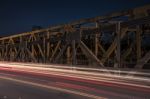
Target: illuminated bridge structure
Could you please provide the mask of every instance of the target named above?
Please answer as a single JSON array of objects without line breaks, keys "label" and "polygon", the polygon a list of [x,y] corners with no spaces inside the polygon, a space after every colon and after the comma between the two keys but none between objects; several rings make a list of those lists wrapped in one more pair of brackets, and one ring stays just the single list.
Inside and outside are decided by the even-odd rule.
[{"label": "illuminated bridge structure", "polygon": [[126,68],[136,68],[140,69],[145,68],[149,68],[150,64],[150,9],[150,5],[146,5],[144,6],[124,11],[114,13],[103,16],[94,17],[94,18],[83,19],[65,24],[62,24],[48,27],[48,28],[36,30],[19,34],[9,36],[0,38],[0,61],[25,62],[39,63],[54,64],[61,64],[81,66],[94,67],[103,67]]}]

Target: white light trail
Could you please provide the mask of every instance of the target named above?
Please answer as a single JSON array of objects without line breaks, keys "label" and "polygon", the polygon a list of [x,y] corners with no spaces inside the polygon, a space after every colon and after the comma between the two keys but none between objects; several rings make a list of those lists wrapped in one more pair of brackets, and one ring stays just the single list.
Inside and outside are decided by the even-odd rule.
[{"label": "white light trail", "polygon": [[[71,69],[72,67],[62,66],[57,65],[53,65],[31,64],[27,63],[29,64],[21,63],[0,63],[1,68],[2,67],[6,67],[6,68],[8,67],[12,69],[13,70],[25,71],[30,72],[37,73],[50,74],[54,75],[72,77],[85,79],[97,81],[104,81],[114,83],[118,83],[126,85],[138,86],[143,87],[150,88],[150,86],[147,86],[143,84],[144,85],[138,84],[131,84],[126,81],[130,81],[130,80],[135,81],[144,82],[142,81],[149,83],[150,83],[150,79],[148,78],[142,77],[138,77],[130,75],[125,76],[123,75],[110,74],[104,73],[103,75],[103,72],[95,72],[93,71],[89,72],[91,68],[90,68],[86,69],[88,68],[73,67],[73,68],[75,69]],[[106,69],[95,69],[93,70],[98,70],[102,71]],[[81,69],[88,70],[86,71],[81,71]],[[147,73],[143,73],[143,75],[145,74],[149,74]],[[121,81],[123,80],[127,82],[123,82]],[[120,72],[122,72],[121,70]]]},{"label": "white light trail", "polygon": [[45,85],[32,82],[20,80],[12,78],[6,77],[8,78],[0,76],[0,79],[8,80],[11,81],[25,84],[35,86],[41,87],[54,90],[60,91],[68,93],[82,96],[87,97],[93,99],[108,99],[104,97],[103,97],[90,94],[82,92],[71,90],[60,88],[52,86]]}]

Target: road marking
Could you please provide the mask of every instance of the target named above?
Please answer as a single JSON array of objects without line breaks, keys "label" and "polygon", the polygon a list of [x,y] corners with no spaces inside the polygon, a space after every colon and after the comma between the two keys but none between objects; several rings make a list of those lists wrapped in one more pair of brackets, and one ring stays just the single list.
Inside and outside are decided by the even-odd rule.
[{"label": "road marking", "polygon": [[74,94],[86,97],[93,99],[107,99],[107,98],[94,95],[86,93],[76,91],[65,89],[60,88],[51,86],[44,85],[40,84],[27,81],[20,80],[12,78],[6,77],[8,78],[0,76],[0,79],[2,79],[16,82],[30,85],[41,87],[54,90],[60,91],[72,94]]}]

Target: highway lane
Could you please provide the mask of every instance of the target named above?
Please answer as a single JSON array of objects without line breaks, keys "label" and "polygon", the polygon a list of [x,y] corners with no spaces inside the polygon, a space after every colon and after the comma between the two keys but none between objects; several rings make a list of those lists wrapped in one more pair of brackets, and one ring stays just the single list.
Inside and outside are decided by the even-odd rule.
[{"label": "highway lane", "polygon": [[[37,67],[31,66],[34,64],[29,64],[29,66],[26,66],[26,64],[17,64],[19,65],[13,64],[1,64],[0,69],[0,78],[6,81],[10,80],[9,81],[25,85],[35,86],[39,88],[48,89],[62,92],[77,96],[82,96],[77,99],[82,99],[82,97],[84,97],[83,99],[90,98],[101,99],[105,98],[118,99],[132,99],[130,98],[139,99],[149,99],[150,97],[150,82],[149,84],[150,79],[140,78],[136,79],[132,77],[127,78],[125,77],[122,78],[122,76],[116,77],[110,75],[106,75],[102,73],[95,73],[83,72],[75,70],[68,70],[65,66],[64,70],[62,65],[61,68],[56,69],[52,67],[46,68]],[[28,99],[33,99],[31,98],[30,98]]]},{"label": "highway lane", "polygon": [[85,97],[77,95],[64,92],[56,90],[52,90],[45,88],[34,86],[28,84],[18,83],[17,82],[4,79],[0,79],[0,99],[84,99]]},{"label": "highway lane", "polygon": [[[9,69],[1,69],[0,72],[0,78],[14,78],[12,79],[4,79],[12,82],[16,82],[20,84],[21,82],[21,84],[19,88],[26,90],[31,88],[24,87],[27,85],[30,86],[33,91],[34,94],[32,94],[31,93],[31,98],[26,98],[26,97],[23,99],[35,99],[35,98],[32,98],[32,95],[39,95],[34,93],[40,93],[40,90],[36,90],[36,88],[32,86],[37,86],[36,84],[44,85],[49,86],[56,87],[54,88],[46,88],[42,86],[42,89],[48,89],[63,92],[64,93],[69,93],[65,96],[72,94],[75,94],[73,95],[72,95],[67,99],[78,99],[98,98],[102,98],[119,99],[149,99],[150,97],[150,89],[148,85],[147,88],[143,87],[131,86],[119,84],[110,83],[101,81],[95,81],[82,79],[70,77],[66,77],[62,75],[60,76],[53,75],[49,75],[37,74],[29,72],[16,71]],[[68,91],[60,90],[55,90],[55,88],[67,89]],[[24,94],[24,90],[23,92],[19,91],[21,93],[19,94]],[[8,92],[6,91],[2,94],[6,94]],[[46,96],[47,97],[47,92],[44,92]],[[56,98],[53,98],[53,99],[57,99],[57,94],[56,93]],[[41,98],[44,99],[50,99],[52,98]],[[28,93],[23,96],[28,96]],[[34,84],[34,85],[30,83],[29,82],[35,83]],[[16,89],[17,88],[13,88],[9,87],[12,89]],[[38,86],[38,88],[41,88],[41,86]],[[12,91],[17,93],[17,91]],[[26,81],[25,83],[22,81]],[[60,99],[64,99],[62,98],[64,97],[60,98]],[[10,86],[12,86],[11,83]],[[79,96],[80,94],[81,98]],[[48,97],[52,97],[50,96],[48,96]],[[18,80],[20,81],[15,81]],[[70,97],[72,96],[72,98]],[[66,99],[68,98],[64,98]],[[7,84],[6,85],[7,87]],[[14,94],[15,96],[15,93]],[[59,96],[58,98],[59,99]]]}]

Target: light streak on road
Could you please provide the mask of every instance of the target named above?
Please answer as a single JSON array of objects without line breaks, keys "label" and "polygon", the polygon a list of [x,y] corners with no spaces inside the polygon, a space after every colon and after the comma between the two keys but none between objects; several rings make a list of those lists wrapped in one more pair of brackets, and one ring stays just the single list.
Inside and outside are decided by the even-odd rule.
[{"label": "light streak on road", "polygon": [[[53,65],[44,65],[32,64],[16,63],[1,63],[0,66],[5,68],[9,68],[13,70],[17,70],[34,72],[43,73],[47,74],[60,75],[72,77],[83,78],[84,80],[84,78],[92,80],[100,80],[98,81],[104,80],[113,82],[113,81],[117,80],[117,84],[120,78],[121,81],[122,79],[125,80],[131,80],[140,81],[144,82],[142,81],[149,82],[150,84],[150,79],[146,77],[137,77],[133,75],[128,75],[129,73],[125,76],[125,75],[110,74],[108,73],[109,74],[102,72],[88,72],[91,71],[91,68],[88,68],[88,71],[84,71],[78,70],[76,69],[84,69],[86,68],[74,67],[73,68],[75,69],[69,69],[72,68],[72,67],[63,66]],[[148,75],[149,77],[149,73],[139,73],[143,75]],[[96,70],[100,70],[102,71],[106,69],[93,69]],[[124,83],[128,85],[130,84],[126,83]],[[121,71],[119,72],[123,72],[125,71]]]},{"label": "light streak on road", "polygon": [[[50,88],[52,87],[57,90],[57,88],[58,88],[71,91],[70,93],[73,93],[75,90],[75,93],[73,94],[83,93],[80,95],[90,97],[95,97],[95,99],[100,99],[104,97],[102,95],[102,97],[96,94],[92,94],[84,91],[89,90],[89,91],[98,93],[102,94],[108,94],[114,96],[131,98],[126,94],[118,94],[112,91],[112,92],[107,91],[99,89],[96,88],[98,87],[93,88],[92,86],[105,86],[116,89],[129,90],[134,92],[135,91],[140,93],[140,92],[145,94],[150,93],[150,88],[149,83],[150,85],[150,81],[149,77],[140,77],[131,75],[125,76],[121,74],[119,75],[107,73],[107,72],[108,71],[104,72],[105,69],[94,69],[94,71],[89,68],[88,69],[77,67],[69,67],[61,65],[48,65],[36,64],[14,63],[0,63],[0,74],[3,75],[3,73],[9,74],[10,73],[6,79],[16,81],[22,83],[34,85],[46,86]],[[35,76],[31,79],[31,83],[30,81],[23,81],[19,79],[14,79],[15,77],[18,78],[17,75],[21,75],[24,77],[22,78],[26,77]],[[54,79],[53,83],[47,83],[47,80],[44,80],[45,78]],[[34,81],[38,80],[40,82],[45,82],[45,84],[43,84],[32,82],[32,80]],[[39,79],[38,77],[43,77],[43,79]],[[3,79],[6,77],[0,76],[0,78],[2,77]],[[7,78],[11,77],[13,78],[9,79]],[[2,71],[6,71],[7,72],[2,72]],[[102,72],[97,72],[97,71],[101,71]],[[83,92],[80,90],[84,90]],[[144,74],[143,72],[141,72],[141,74],[143,73]],[[112,69],[111,73],[113,71]],[[150,74],[146,73],[145,74],[149,74],[148,75]],[[37,77],[37,79],[34,78]]]},{"label": "light streak on road", "polygon": [[70,90],[65,89],[51,86],[49,86],[41,84],[31,82],[27,81],[20,80],[11,78],[6,77],[8,78],[0,76],[0,79],[8,80],[20,83],[23,83],[29,85],[41,87],[49,89],[51,89],[64,92],[78,95],[90,98],[95,99],[108,99],[103,97],[102,97],[94,95],[81,92]]},{"label": "light streak on road", "polygon": [[[53,65],[48,64],[50,65],[43,64],[29,63],[6,63],[12,65],[27,66],[40,67],[51,68],[66,69],[79,70],[88,71],[103,72],[107,72],[120,73],[124,73],[129,74],[127,73],[132,74],[146,75],[150,76],[150,73],[140,72],[137,70],[137,72],[134,68],[134,71],[129,70],[125,71],[126,70],[122,71],[124,70],[118,70],[120,69],[116,70],[109,69],[99,68],[92,68],[86,67],[88,68],[80,67],[73,66],[71,65],[69,66],[57,64],[58,65],[54,64],[56,65],[53,64]],[[148,70],[147,72],[149,72]]]},{"label": "light streak on road", "polygon": [[[13,65],[9,63],[8,64],[6,63],[1,63],[0,66],[3,67],[7,68],[8,70],[8,68],[12,70],[26,71],[34,73],[37,73],[48,74],[61,76],[72,77],[78,78],[91,80],[96,81],[103,81],[111,83],[115,83],[119,84],[117,83],[124,85],[135,86],[147,88],[150,88],[150,86],[147,86],[139,84],[134,84],[126,82],[121,82],[120,80],[116,79],[113,78],[119,78],[123,79],[123,78],[127,80],[128,81],[130,79],[139,81],[143,81],[143,80],[150,83],[150,79],[143,78],[133,77],[132,76],[126,77],[118,75],[113,75],[98,73],[83,71],[63,69],[53,68],[50,68],[53,67],[50,64],[51,67],[48,68],[44,68],[44,66],[36,66],[36,67],[34,66],[38,64],[27,64],[27,67],[26,64],[20,64],[22,63],[14,64],[13,62]],[[58,67],[59,67],[61,66],[56,66]],[[54,66],[53,65],[54,68],[55,64]],[[61,67],[63,67],[62,65]],[[66,66],[65,67],[66,69]]]}]

